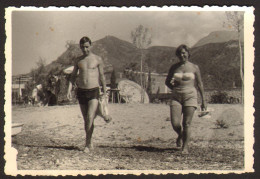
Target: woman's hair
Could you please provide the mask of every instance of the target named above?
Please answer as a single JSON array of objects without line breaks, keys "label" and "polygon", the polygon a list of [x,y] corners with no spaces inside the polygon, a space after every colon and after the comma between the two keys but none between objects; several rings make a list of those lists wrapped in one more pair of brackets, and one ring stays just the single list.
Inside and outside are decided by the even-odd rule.
[{"label": "woman's hair", "polygon": [[79,43],[81,47],[84,43],[89,42],[90,46],[91,45],[91,41],[90,38],[89,38],[85,36],[81,38]]},{"label": "woman's hair", "polygon": [[178,58],[181,54],[181,50],[183,49],[187,51],[189,55],[188,57],[190,57],[190,53],[189,49],[187,45],[181,44],[183,45],[181,45],[176,49],[176,53],[175,53]]}]

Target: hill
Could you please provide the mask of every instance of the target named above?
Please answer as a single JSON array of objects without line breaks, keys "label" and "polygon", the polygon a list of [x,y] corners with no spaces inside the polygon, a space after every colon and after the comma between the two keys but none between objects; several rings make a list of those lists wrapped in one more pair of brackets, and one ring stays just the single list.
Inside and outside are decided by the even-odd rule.
[{"label": "hill", "polygon": [[217,88],[217,89],[234,87],[234,85],[238,87],[241,86],[240,71],[240,63],[239,58],[238,41],[229,41],[222,43],[215,43],[207,44],[203,46],[196,47],[191,49],[191,57],[190,61],[191,61],[199,66],[204,84],[205,88]]},{"label": "hill", "polygon": [[[231,40],[238,40],[237,33],[238,32],[232,31],[215,31],[213,32],[212,32],[207,36],[199,40],[193,47],[203,46],[203,45],[211,43],[218,43],[227,42]],[[242,37],[241,35],[241,41],[243,41],[243,33],[241,33]]]},{"label": "hill", "polygon": [[[126,68],[133,68],[138,71],[140,70],[140,66],[141,50],[136,48],[133,44],[122,40],[112,36],[106,36],[106,37],[95,42],[93,45],[92,51],[103,58],[105,62],[112,64],[113,68],[117,71],[122,71]],[[165,66],[172,64],[172,57],[174,56],[176,48],[173,47],[155,46],[144,50],[145,57],[143,62],[144,66],[144,71],[148,71],[148,66],[151,71],[162,73],[165,72]]]},{"label": "hill", "polygon": [[129,64],[134,63],[138,61],[138,57],[140,54],[139,50],[132,44],[126,41],[124,41],[115,37],[111,36],[106,36],[106,37],[95,42],[93,44],[92,52],[102,57],[105,62],[109,62],[113,67],[116,71],[123,71],[123,69],[127,67]]},{"label": "hill", "polygon": [[[201,71],[203,81],[205,85],[205,88],[229,88],[235,85],[240,87],[241,83],[239,72],[239,53],[237,43],[234,39],[233,41],[218,43],[211,43],[191,48],[191,58],[190,60],[199,66]],[[105,63],[105,72],[111,72],[113,68],[118,72],[123,72],[127,67],[137,71],[140,71],[140,65],[141,51],[132,44],[112,36],[108,36],[104,38],[94,42],[93,43],[92,51],[103,58]],[[144,58],[143,67],[144,71],[152,70],[152,72],[163,73],[167,73],[171,65],[178,62],[178,59],[175,55],[176,47],[158,46],[154,46],[144,50],[145,60]],[[45,71],[46,74],[55,73],[62,71],[65,68],[72,65],[75,58],[82,54],[78,44],[67,44],[67,50],[55,61],[48,65]]]},{"label": "hill", "polygon": [[[106,37],[97,41],[93,42],[92,51],[93,53],[98,55],[102,57],[106,66],[112,65],[116,71],[122,71],[126,68],[135,68],[135,70],[139,70],[140,66],[141,50],[136,48],[133,44],[122,40],[112,36],[106,36]],[[144,66],[149,66],[152,71],[161,73],[169,71],[165,70],[165,66],[170,66],[175,59],[176,62],[175,52],[176,48],[172,47],[159,46],[155,46],[144,50],[145,57],[144,62]],[[82,54],[78,44],[67,44],[67,49],[58,59],[47,66],[50,71],[60,69],[73,65],[73,61]],[[144,70],[148,71],[146,67]]]},{"label": "hill", "polygon": [[174,47],[158,46],[154,46],[156,47],[151,47],[146,50],[146,58],[145,63],[150,67],[152,72],[163,73],[167,73],[169,69],[170,66],[178,61],[177,57],[175,55],[176,48]]}]

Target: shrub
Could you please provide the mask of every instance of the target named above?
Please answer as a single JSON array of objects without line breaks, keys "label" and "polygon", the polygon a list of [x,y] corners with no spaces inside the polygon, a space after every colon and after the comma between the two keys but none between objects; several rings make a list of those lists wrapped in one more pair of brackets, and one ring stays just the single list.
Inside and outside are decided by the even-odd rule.
[{"label": "shrub", "polygon": [[224,103],[228,103],[228,98],[229,100],[227,93],[219,91],[217,92],[211,96],[210,104],[211,103],[218,103],[223,104]]},{"label": "shrub", "polygon": [[230,126],[225,122],[227,121],[220,119],[222,120],[216,120],[215,124],[217,128],[227,128]]}]

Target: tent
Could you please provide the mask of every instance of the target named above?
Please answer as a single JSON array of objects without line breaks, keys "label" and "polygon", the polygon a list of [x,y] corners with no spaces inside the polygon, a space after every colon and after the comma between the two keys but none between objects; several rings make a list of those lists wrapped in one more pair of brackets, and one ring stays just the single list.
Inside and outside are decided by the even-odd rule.
[{"label": "tent", "polygon": [[127,102],[132,103],[141,103],[142,101],[142,95],[141,95],[143,92],[143,102],[145,103],[149,103],[149,97],[144,89],[138,84],[132,81],[128,80],[123,80],[118,83],[118,85],[119,93],[122,99]]}]

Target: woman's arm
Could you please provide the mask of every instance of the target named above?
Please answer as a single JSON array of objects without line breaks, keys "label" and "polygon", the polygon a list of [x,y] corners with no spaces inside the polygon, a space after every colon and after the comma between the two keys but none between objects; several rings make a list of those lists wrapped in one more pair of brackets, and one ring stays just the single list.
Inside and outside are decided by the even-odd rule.
[{"label": "woman's arm", "polygon": [[204,110],[208,109],[207,108],[206,99],[205,100],[204,89],[203,84],[202,82],[200,70],[198,66],[196,64],[195,66],[196,70],[195,72],[196,80],[199,92],[200,92],[202,101],[201,109]]},{"label": "woman's arm", "polygon": [[173,89],[172,79],[175,68],[175,64],[174,66],[173,64],[169,71],[167,77],[165,81],[165,84],[168,88]]}]

